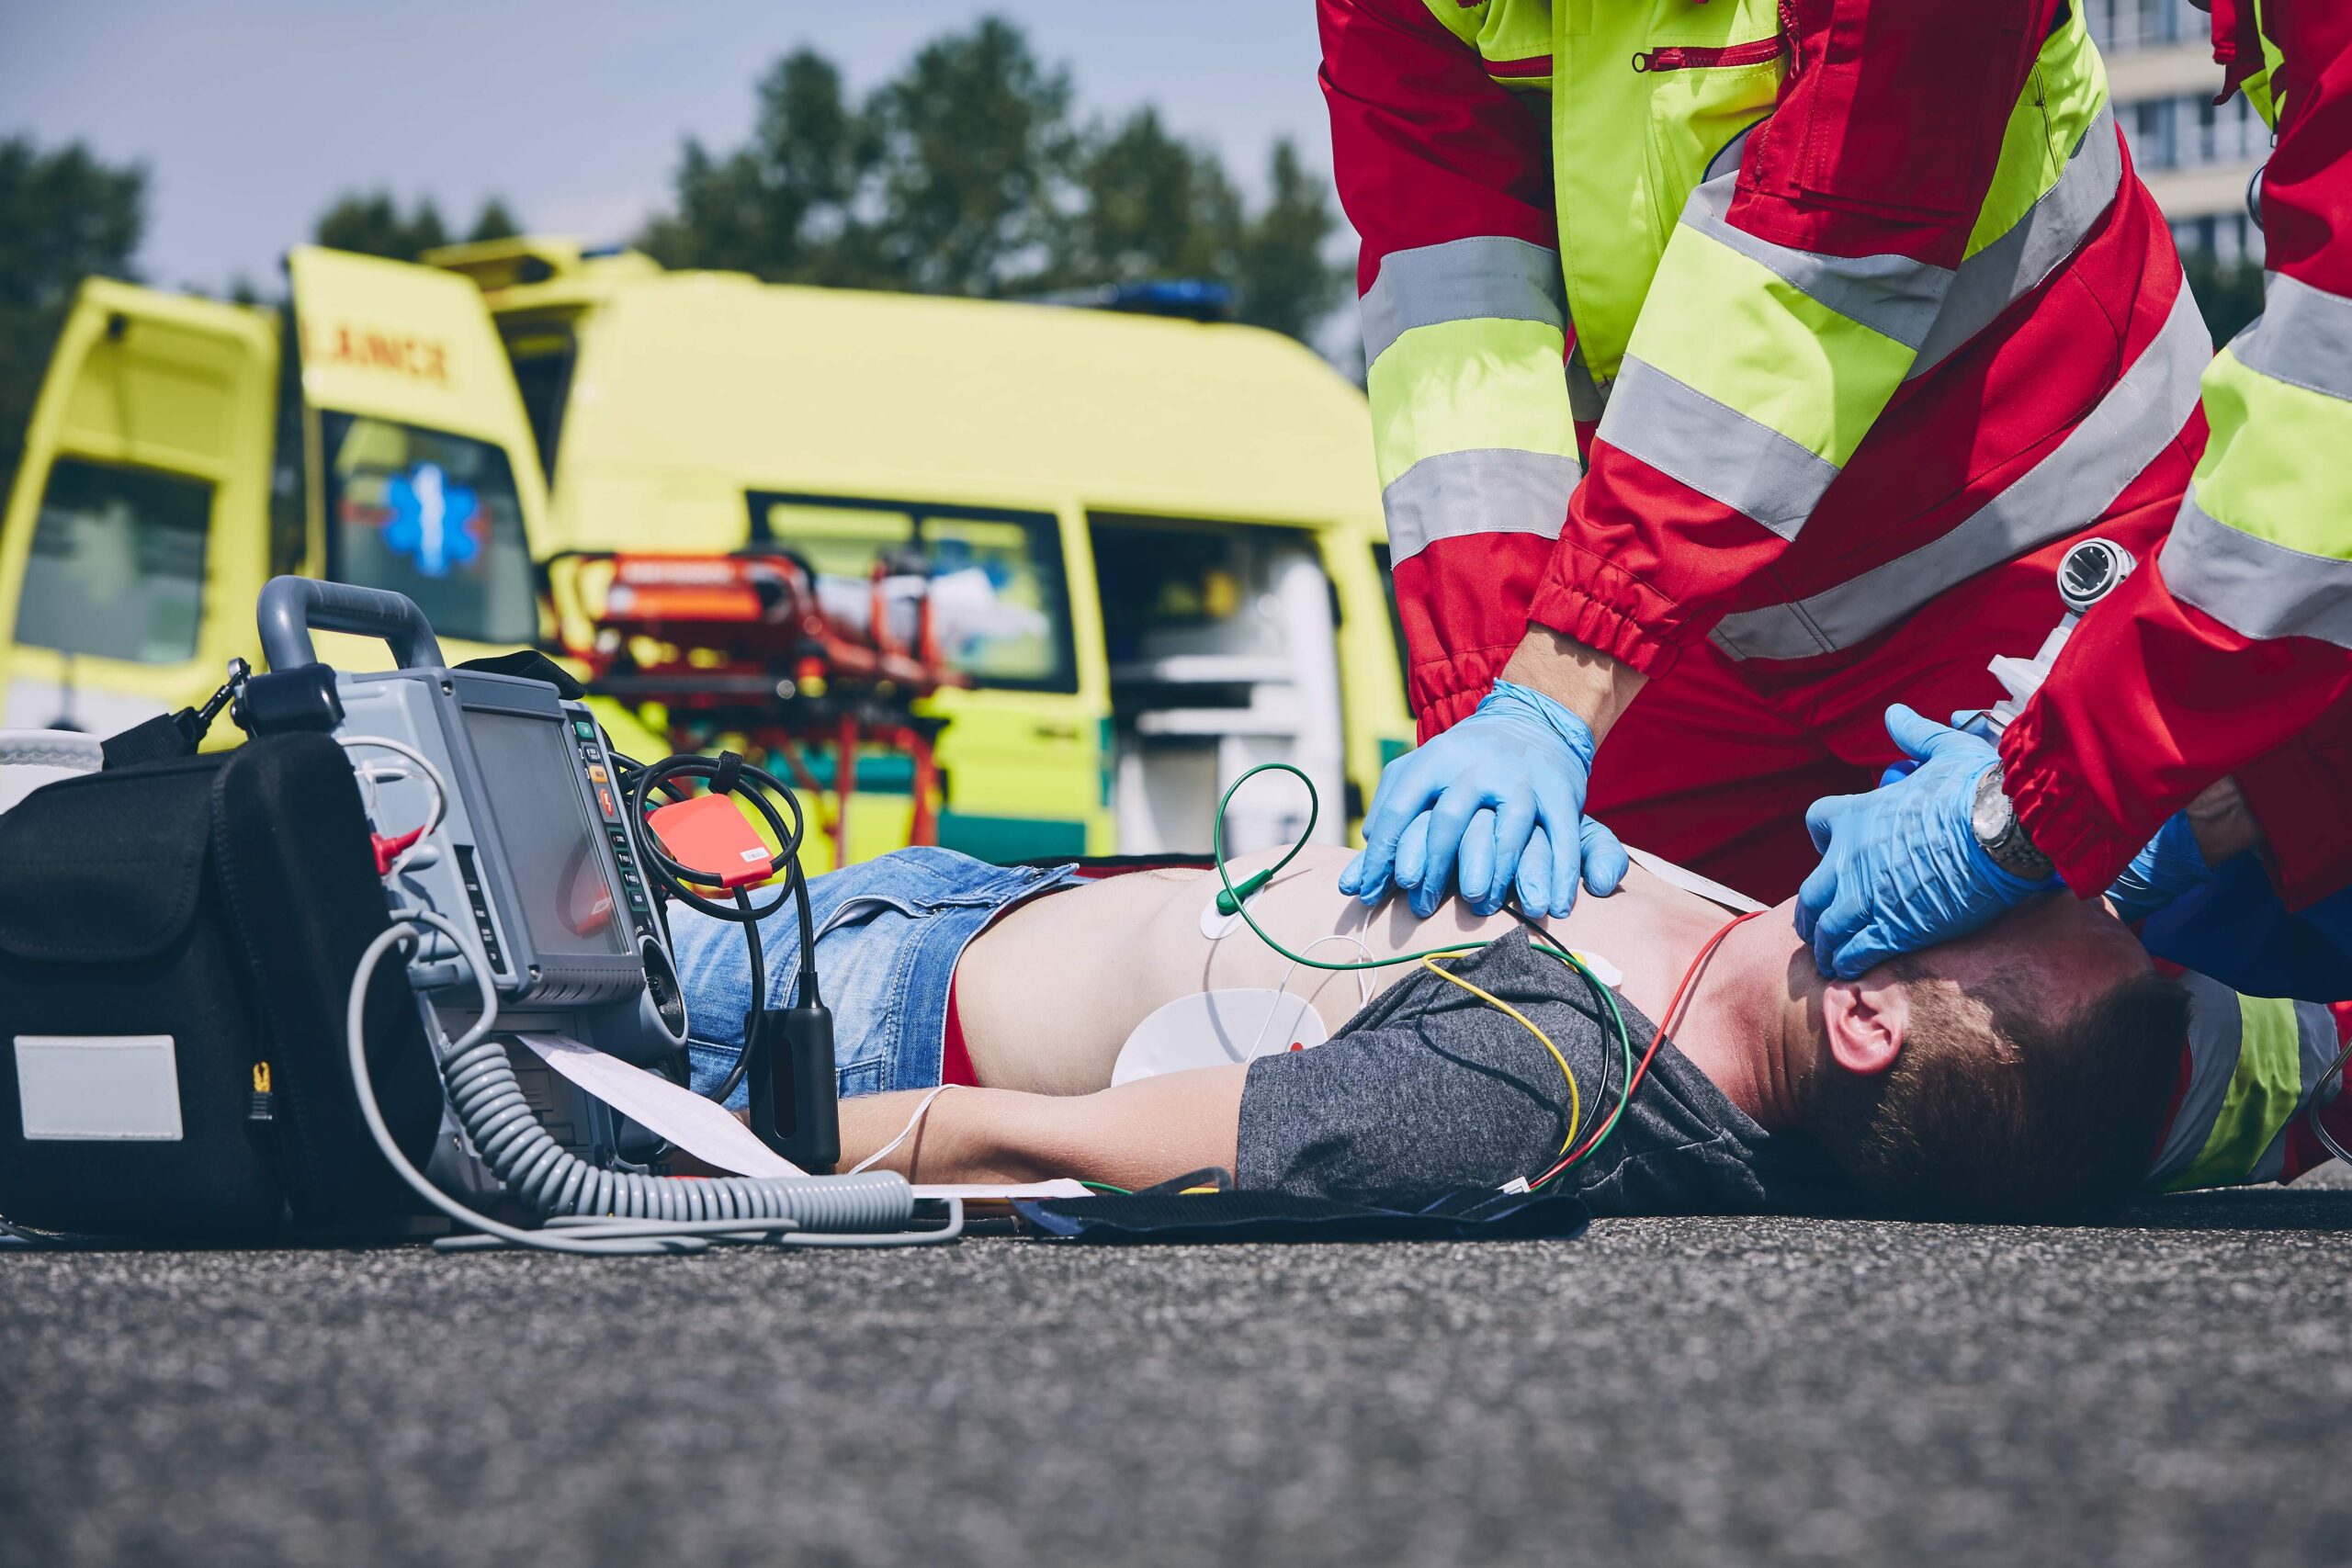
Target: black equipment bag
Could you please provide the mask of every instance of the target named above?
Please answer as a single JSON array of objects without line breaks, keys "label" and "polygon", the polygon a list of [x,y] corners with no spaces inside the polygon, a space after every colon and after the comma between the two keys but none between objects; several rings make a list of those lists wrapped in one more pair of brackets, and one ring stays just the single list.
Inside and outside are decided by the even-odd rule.
[{"label": "black equipment bag", "polygon": [[[229,751],[124,767],[51,783],[0,816],[0,1219],[47,1229],[159,1238],[252,1237],[296,1225],[368,1225],[407,1211],[415,1201],[381,1156],[362,1118],[347,1068],[345,1010],[361,953],[390,923],[356,782],[347,754],[326,735],[303,733],[258,738]],[[389,954],[371,983],[366,1015],[370,1079],[397,1144],[422,1166],[439,1128],[443,1093],[401,962]]]}]

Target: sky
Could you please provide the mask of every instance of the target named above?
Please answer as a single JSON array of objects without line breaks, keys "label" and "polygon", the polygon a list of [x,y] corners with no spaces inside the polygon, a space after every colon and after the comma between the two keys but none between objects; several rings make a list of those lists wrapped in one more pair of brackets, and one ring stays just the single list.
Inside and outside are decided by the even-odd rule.
[{"label": "sky", "polygon": [[0,138],[27,132],[44,146],[80,139],[108,162],[143,161],[150,172],[150,220],[140,267],[149,282],[222,292],[238,277],[272,287],[280,257],[340,192],[388,186],[406,204],[424,194],[461,230],[486,197],[500,196],[530,229],[624,240],[664,201],[684,138],[730,149],[749,133],[755,80],[776,57],[805,43],[835,60],[859,92],[891,75],[923,40],[994,12],[1022,23],[1041,56],[1071,67],[1083,110],[1113,116],[1154,102],[1178,133],[1216,146],[1244,189],[1257,195],[1272,141],[1289,134],[1318,170],[1329,165],[1312,7],[1298,0],[698,0],[687,6],[555,0],[112,0],[98,6],[0,0]]}]

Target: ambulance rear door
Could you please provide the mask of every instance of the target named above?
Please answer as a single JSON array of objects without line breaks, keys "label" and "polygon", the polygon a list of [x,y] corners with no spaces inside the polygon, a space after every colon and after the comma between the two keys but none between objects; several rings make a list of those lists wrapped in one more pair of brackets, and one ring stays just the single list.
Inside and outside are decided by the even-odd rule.
[{"label": "ambulance rear door", "polygon": [[[546,491],[528,422],[506,355],[477,287],[465,277],[441,269],[301,246],[288,255],[303,385],[311,528],[305,570],[311,575],[405,593],[424,609],[452,660],[535,644],[540,630],[534,559],[545,535]],[[381,668],[390,656],[352,637],[322,637],[321,659],[345,668]]]},{"label": "ambulance rear door", "polygon": [[228,658],[253,652],[254,602],[267,573],[269,491],[279,344],[270,312],[94,279],[82,285],[50,363],[0,530],[0,727],[72,728],[104,736],[161,712],[199,701],[220,683]]}]

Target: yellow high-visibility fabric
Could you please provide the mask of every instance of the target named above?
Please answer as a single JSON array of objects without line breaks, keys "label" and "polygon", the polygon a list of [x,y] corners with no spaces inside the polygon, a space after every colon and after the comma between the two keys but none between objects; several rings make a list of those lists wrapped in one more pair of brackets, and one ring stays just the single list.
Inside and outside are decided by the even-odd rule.
[{"label": "yellow high-visibility fabric", "polygon": [[1793,441],[1817,456],[1842,468],[1912,365],[1915,350],[1822,304],[1752,258],[1687,225],[1678,229],[1658,271],[1655,298],[1708,299],[1709,310],[1646,310],[1634,329],[1631,355]]},{"label": "yellow high-visibility fabric", "polygon": [[2241,531],[2301,552],[2339,559],[2352,558],[2352,525],[2346,523],[2343,455],[2352,451],[2352,401],[2260,374],[2225,348],[2210,365],[2202,379],[2204,403],[2213,435],[2193,475],[2198,502],[2211,517]]},{"label": "yellow high-visibility fabric", "polygon": [[1560,330],[1539,321],[1474,318],[1416,327],[1400,334],[1371,367],[1366,379],[1374,421],[1374,446],[1380,483],[1385,487],[1424,457],[1458,451],[1503,447],[1575,457],[1577,449],[1564,367],[1565,337]]},{"label": "yellow high-visibility fabric", "polygon": [[2240,996],[2242,1028],[2238,1056],[2222,1108],[2196,1160],[2164,1186],[2173,1191],[2241,1182],[2246,1179],[2298,1108],[2302,1089],[2300,1038],[2294,1005],[2290,999]]}]

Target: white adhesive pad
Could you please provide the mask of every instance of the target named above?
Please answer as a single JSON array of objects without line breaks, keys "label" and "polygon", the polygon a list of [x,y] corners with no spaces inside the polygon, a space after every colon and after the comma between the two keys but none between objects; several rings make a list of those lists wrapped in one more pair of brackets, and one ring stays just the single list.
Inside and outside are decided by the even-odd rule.
[{"label": "white adhesive pad", "polygon": [[1595,979],[1609,989],[1622,989],[1623,976],[1622,971],[1603,955],[1580,948],[1568,948],[1568,952],[1590,972]]},{"label": "white adhesive pad", "polygon": [[[1204,936],[1213,941],[1219,940],[1244,926],[1245,922],[1238,912],[1229,915],[1219,913],[1217,899],[1224,890],[1220,885],[1212,894],[1201,911],[1199,925]],[[1259,897],[1254,895],[1244,902],[1242,907],[1255,912],[1254,908]]]},{"label": "white adhesive pad", "polygon": [[1180,997],[1155,1010],[1130,1033],[1114,1064],[1113,1086],[1171,1072],[1245,1062],[1257,1056],[1318,1045],[1329,1037],[1322,1019],[1305,997],[1265,987],[1219,989]]}]

